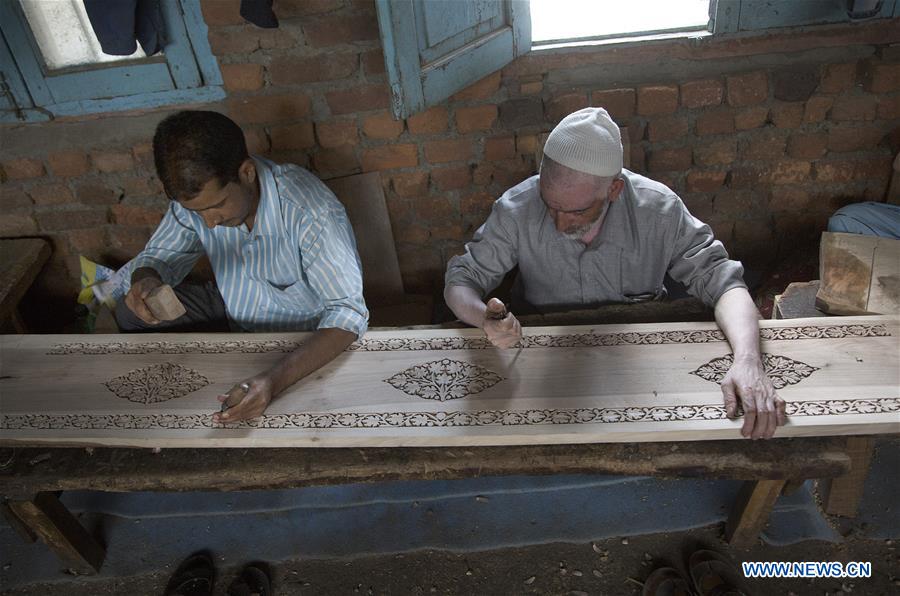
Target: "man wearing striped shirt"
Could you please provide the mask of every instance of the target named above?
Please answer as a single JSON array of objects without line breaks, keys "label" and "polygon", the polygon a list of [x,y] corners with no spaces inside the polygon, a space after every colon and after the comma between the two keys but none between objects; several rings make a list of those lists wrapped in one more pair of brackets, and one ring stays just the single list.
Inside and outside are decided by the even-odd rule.
[{"label": "man wearing striped shirt", "polygon": [[[218,396],[228,407],[212,416],[216,422],[233,422],[260,416],[274,397],[305,376],[329,362],[366,331],[369,316],[362,294],[362,274],[353,233],[344,209],[330,190],[309,171],[294,165],[278,165],[262,158],[249,156],[242,131],[231,119],[211,111],[182,111],[161,121],[152,140],[157,173],[172,203],[144,250],[132,262],[131,287],[115,313],[122,331],[198,330],[275,331],[314,331],[311,339],[266,371],[237,383],[228,395]],[[155,319],[144,299],[161,284],[171,285],[188,312],[171,323]],[[204,285],[181,283],[203,253],[209,258],[217,282]]]}]

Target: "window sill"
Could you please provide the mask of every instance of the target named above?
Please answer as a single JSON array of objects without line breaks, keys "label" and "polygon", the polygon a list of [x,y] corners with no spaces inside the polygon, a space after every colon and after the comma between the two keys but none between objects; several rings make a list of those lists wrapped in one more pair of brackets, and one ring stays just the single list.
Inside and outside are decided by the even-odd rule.
[{"label": "window sill", "polygon": [[621,36],[596,39],[581,39],[566,41],[538,42],[532,45],[531,52],[537,52],[560,49],[620,45],[635,45],[648,42],[687,38],[692,39],[700,39],[712,36],[706,29],[684,29],[686,30],[652,33],[642,33],[629,36]]}]

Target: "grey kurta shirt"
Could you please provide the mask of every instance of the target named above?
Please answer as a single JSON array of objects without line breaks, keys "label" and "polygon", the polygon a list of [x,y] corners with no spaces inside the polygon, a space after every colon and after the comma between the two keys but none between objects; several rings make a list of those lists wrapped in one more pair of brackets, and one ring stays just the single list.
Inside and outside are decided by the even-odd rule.
[{"label": "grey kurta shirt", "polygon": [[624,189],[617,200],[610,205],[598,235],[589,246],[559,234],[540,195],[538,174],[506,191],[494,204],[491,214],[467,245],[465,254],[450,259],[445,279],[446,286],[469,286],[485,296],[499,285],[506,273],[518,265],[519,275],[514,288],[514,304],[521,300],[543,312],[609,303],[629,303],[666,296],[663,284],[666,273],[686,286],[690,294],[712,307],[724,292],[735,287],[745,287],[742,264],[729,259],[723,244],[715,239],[710,227],[692,216],[678,196],[665,185],[623,169]]}]

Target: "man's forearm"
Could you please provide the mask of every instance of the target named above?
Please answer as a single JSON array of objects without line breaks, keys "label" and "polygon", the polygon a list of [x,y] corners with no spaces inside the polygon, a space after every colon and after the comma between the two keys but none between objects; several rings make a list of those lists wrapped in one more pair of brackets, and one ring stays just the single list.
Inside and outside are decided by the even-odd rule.
[{"label": "man's forearm", "polygon": [[309,340],[270,369],[266,373],[272,380],[272,395],[276,396],[296,382],[327,364],[345,350],[358,337],[354,333],[338,328],[324,328],[316,331]]},{"label": "man's forearm", "polygon": [[472,288],[465,286],[449,286],[445,288],[444,297],[446,302],[449,307],[460,320],[475,327],[481,328],[485,318],[486,305],[477,291]]},{"label": "man's forearm", "polygon": [[760,359],[759,336],[759,313],[748,292],[743,288],[733,288],[724,293],[717,302],[715,308],[715,317],[718,324],[731,346],[735,360],[749,358]]}]

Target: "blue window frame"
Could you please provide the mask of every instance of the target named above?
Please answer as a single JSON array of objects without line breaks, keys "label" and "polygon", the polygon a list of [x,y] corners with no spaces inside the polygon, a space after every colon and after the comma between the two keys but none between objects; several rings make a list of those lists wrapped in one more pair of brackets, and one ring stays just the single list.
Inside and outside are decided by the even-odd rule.
[{"label": "blue window frame", "polygon": [[0,101],[0,122],[43,121],[54,117],[150,108],[172,104],[216,101],[225,97],[220,71],[207,39],[207,27],[202,17],[199,0],[161,0],[167,40],[162,53],[136,61],[106,63],[51,71],[47,69],[18,1],[0,0],[0,71],[2,75]]}]

